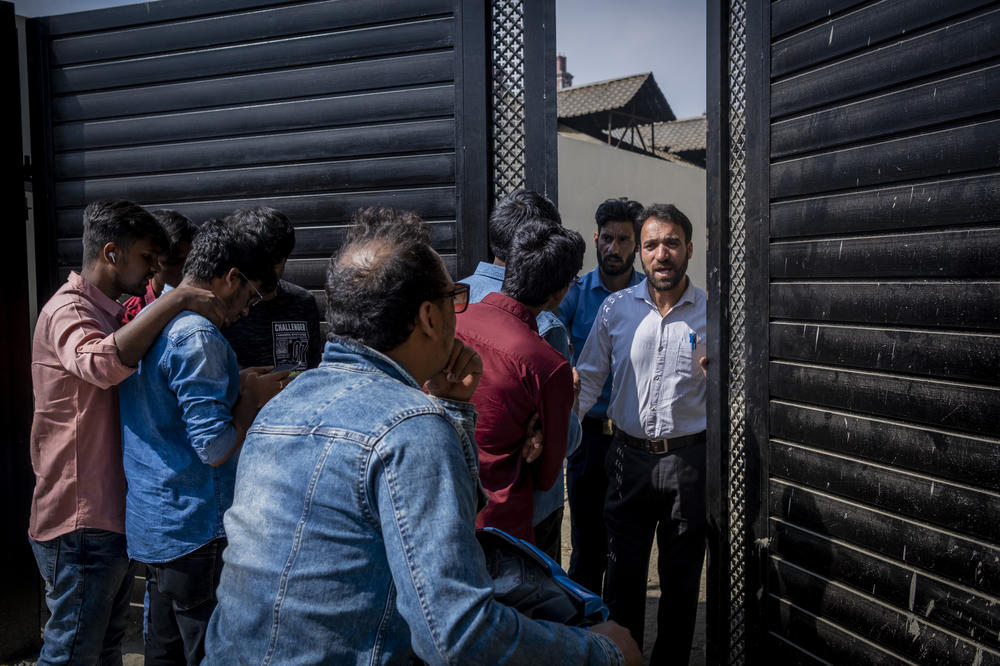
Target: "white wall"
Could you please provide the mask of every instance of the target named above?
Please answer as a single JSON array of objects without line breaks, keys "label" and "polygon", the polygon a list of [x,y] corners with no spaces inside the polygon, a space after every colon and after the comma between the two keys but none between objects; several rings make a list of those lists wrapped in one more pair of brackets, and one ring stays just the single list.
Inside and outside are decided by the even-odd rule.
[{"label": "white wall", "polygon": [[[706,288],[706,172],[703,168],[678,164],[614,148],[589,137],[578,137],[560,133],[558,137],[558,205],[564,225],[581,233],[589,247],[584,259],[583,273],[596,267],[596,253],[593,242],[596,226],[594,216],[597,206],[607,198],[626,196],[643,204],[672,203],[692,221],[694,251],[687,273],[698,287]],[[637,255],[636,268],[641,271],[641,265]]]}]

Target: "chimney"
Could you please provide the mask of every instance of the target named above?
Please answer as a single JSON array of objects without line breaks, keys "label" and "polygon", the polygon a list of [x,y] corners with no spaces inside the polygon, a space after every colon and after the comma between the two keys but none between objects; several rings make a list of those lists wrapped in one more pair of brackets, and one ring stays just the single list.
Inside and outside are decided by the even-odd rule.
[{"label": "chimney", "polygon": [[556,61],[557,73],[556,79],[557,89],[567,88],[572,86],[573,75],[566,71],[566,56],[562,55],[557,55]]}]

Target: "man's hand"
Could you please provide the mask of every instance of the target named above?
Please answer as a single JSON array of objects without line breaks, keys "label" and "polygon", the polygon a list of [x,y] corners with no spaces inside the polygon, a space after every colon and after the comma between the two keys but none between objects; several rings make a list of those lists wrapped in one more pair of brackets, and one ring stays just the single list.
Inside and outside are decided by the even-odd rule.
[{"label": "man's hand", "polygon": [[225,321],[225,311],[223,302],[210,290],[189,286],[179,286],[167,293],[177,293],[176,298],[181,300],[183,310],[193,311],[210,320],[217,328],[221,328]]},{"label": "man's hand", "polygon": [[522,456],[527,463],[531,463],[541,455],[543,443],[543,432],[539,420],[539,416],[536,411],[528,421],[522,446]]},{"label": "man's hand", "polygon": [[289,370],[274,372],[269,372],[270,366],[247,368],[240,372],[240,391],[241,397],[249,401],[256,409],[260,408],[281,391],[288,382]]},{"label": "man's hand", "polygon": [[707,357],[703,356],[699,359],[699,364],[703,375],[707,377],[708,361]]},{"label": "man's hand", "polygon": [[469,401],[475,391],[483,372],[483,365],[481,359],[474,349],[463,344],[460,339],[454,338],[450,358],[445,367],[425,383],[425,387],[430,394],[438,397],[460,401]]},{"label": "man's hand", "polygon": [[572,367],[572,384],[574,396],[574,400],[578,398],[581,385],[580,376],[578,371],[576,367]]},{"label": "man's hand", "polygon": [[590,627],[590,631],[606,636],[612,640],[624,656],[626,666],[639,666],[642,662],[642,654],[640,649],[629,630],[613,621],[609,621]]}]

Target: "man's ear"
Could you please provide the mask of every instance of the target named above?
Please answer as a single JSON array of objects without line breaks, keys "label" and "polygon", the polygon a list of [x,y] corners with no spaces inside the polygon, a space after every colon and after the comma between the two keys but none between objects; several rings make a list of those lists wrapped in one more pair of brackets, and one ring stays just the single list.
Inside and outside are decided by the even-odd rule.
[{"label": "man's ear", "polygon": [[693,242],[688,242],[687,247],[687,260],[691,259],[693,255]]},{"label": "man's ear", "polygon": [[414,329],[418,330],[428,337],[432,338],[436,337],[442,327],[440,319],[440,314],[434,304],[429,301],[425,301],[421,303],[414,321]]},{"label": "man's ear", "polygon": [[108,263],[115,264],[121,259],[122,253],[121,249],[112,241],[105,244],[102,249],[101,254]]},{"label": "man's ear", "polygon": [[599,232],[595,232],[594,235],[594,242],[595,248],[597,245],[599,236]]},{"label": "man's ear", "polygon": [[235,267],[233,267],[228,270],[219,278],[222,282],[222,286],[226,295],[234,293],[242,287],[242,282],[239,269]]}]

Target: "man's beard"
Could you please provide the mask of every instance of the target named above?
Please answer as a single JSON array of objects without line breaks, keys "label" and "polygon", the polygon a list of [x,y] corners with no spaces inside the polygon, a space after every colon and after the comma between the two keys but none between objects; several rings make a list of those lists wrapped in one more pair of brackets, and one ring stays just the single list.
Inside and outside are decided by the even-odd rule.
[{"label": "man's beard", "polygon": [[677,285],[681,284],[685,277],[688,264],[688,260],[686,257],[680,265],[674,265],[672,262],[665,265],[675,267],[672,276],[661,278],[655,276],[654,270],[656,266],[648,266],[644,263],[643,268],[649,283],[655,291],[668,291],[674,289]]},{"label": "man's beard", "polygon": [[[618,276],[627,273],[633,266],[636,253],[634,250],[627,258],[619,264],[608,267],[606,263],[608,257],[602,255],[598,255],[598,264],[602,273],[608,276]],[[619,258],[618,255],[612,255]]]}]

